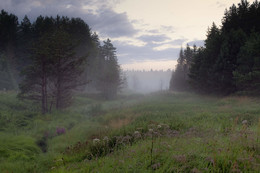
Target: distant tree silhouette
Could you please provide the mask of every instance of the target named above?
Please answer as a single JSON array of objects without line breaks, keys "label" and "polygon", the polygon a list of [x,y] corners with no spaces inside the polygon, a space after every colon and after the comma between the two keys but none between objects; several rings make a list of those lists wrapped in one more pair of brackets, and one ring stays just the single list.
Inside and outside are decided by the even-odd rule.
[{"label": "distant tree silhouette", "polygon": [[172,76],[170,82],[170,90],[179,91],[186,91],[190,89],[189,82],[189,76],[188,76],[191,64],[192,60],[193,62],[193,57],[194,57],[197,51],[195,44],[193,48],[190,48],[190,46],[188,44],[184,50],[181,48],[177,62],[178,62],[176,66],[175,70],[172,74]]}]

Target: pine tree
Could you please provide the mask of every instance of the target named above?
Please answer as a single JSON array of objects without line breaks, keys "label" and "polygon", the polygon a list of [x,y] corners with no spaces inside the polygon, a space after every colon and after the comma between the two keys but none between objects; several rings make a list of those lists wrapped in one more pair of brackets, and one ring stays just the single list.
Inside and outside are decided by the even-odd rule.
[{"label": "pine tree", "polygon": [[175,70],[172,75],[170,82],[170,90],[181,91],[186,91],[190,89],[189,82],[189,75],[191,64],[193,60],[193,58],[197,52],[197,50],[196,46],[193,46],[193,48],[189,48],[191,47],[187,44],[186,49],[183,50],[182,47],[179,54],[179,57],[177,61],[178,63],[176,66]]},{"label": "pine tree", "polygon": [[238,90],[256,90],[259,79],[258,70],[254,64],[258,64],[258,60],[259,49],[257,41],[260,30],[260,2],[256,1],[251,5],[246,0],[242,0],[238,5],[233,5],[226,11],[222,21],[222,25],[220,29],[213,23],[207,34],[207,38],[205,41],[205,48],[201,49],[194,58],[190,71],[190,75],[192,86],[207,93],[224,94],[224,95],[232,93]]},{"label": "pine tree", "polygon": [[30,63],[30,57],[32,45],[34,41],[33,34],[33,28],[31,23],[28,17],[26,15],[21,22],[19,26],[19,29],[17,34],[18,36],[18,45],[16,50],[17,54],[17,56],[18,70],[20,71],[26,66]]},{"label": "pine tree", "polygon": [[50,40],[49,39],[50,47],[51,65],[51,69],[52,73],[50,77],[51,82],[52,86],[51,87],[53,92],[53,96],[55,99],[56,109],[61,109],[66,107],[71,104],[72,98],[72,91],[78,87],[88,83],[80,78],[84,70],[83,68],[86,60],[86,56],[76,56],[75,49],[77,43],[73,42],[71,36],[63,30],[57,30],[52,36]]},{"label": "pine tree", "polygon": [[50,36],[46,34],[45,34],[35,43],[32,49],[31,64],[25,68],[22,72],[22,74],[24,77],[23,81],[19,84],[20,92],[17,96],[21,99],[26,99],[41,103],[41,108],[42,114],[44,114],[48,112],[48,103],[49,93],[47,89],[48,89],[48,79],[50,75],[51,63],[50,54],[50,49],[49,42]]},{"label": "pine tree", "polygon": [[122,79],[120,67],[118,64],[116,54],[116,49],[111,42],[111,40],[107,39],[104,43],[104,44],[101,48],[101,56],[103,57],[102,61],[100,65],[100,72],[101,72],[98,78],[98,88],[102,93],[105,98],[110,99],[115,98],[122,85]]},{"label": "pine tree", "polygon": [[248,40],[243,47],[241,47],[238,57],[238,68],[233,72],[236,86],[237,86],[238,91],[246,91],[248,94],[259,95],[260,91],[260,34],[258,33],[252,33],[252,34]]},{"label": "pine tree", "polygon": [[81,81],[80,77],[83,71],[84,63],[87,57],[80,57],[76,56],[74,50],[76,46],[72,40],[69,34],[61,29],[57,29],[54,33],[48,33],[44,34],[34,46],[34,52],[32,58],[32,64],[23,71],[24,79],[20,85],[20,91],[19,97],[21,98],[33,100],[41,103],[42,114],[44,114],[51,110],[53,104],[55,104],[56,109],[62,109],[70,105],[72,98],[72,94],[73,90],[82,85],[86,85],[86,81]]},{"label": "pine tree", "polygon": [[10,84],[12,84],[7,88],[12,89],[17,89],[18,86],[17,81],[18,77],[17,64],[15,59],[16,55],[15,52],[17,40],[18,22],[18,17],[12,14],[8,14],[6,11],[2,10],[0,14],[0,53],[2,54],[2,58],[4,57],[6,65],[6,71],[9,77],[8,79]]}]

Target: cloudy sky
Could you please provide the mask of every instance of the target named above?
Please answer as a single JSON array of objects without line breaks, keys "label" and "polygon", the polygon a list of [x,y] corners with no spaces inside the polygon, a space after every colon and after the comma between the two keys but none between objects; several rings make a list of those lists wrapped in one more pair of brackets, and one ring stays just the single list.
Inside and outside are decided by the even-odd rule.
[{"label": "cloudy sky", "polygon": [[[110,38],[117,49],[117,53],[119,62],[124,69],[171,69],[175,66],[179,51],[181,46],[185,46],[188,42],[191,46],[195,43],[199,46],[203,46],[203,41],[206,37],[207,28],[214,22],[218,25],[221,25],[221,20],[224,14],[225,9],[230,7],[233,3],[237,4],[241,0],[148,0],[0,0],[0,8],[17,15],[21,21],[25,14],[32,20],[41,15],[56,16],[57,14],[72,17],[79,17],[86,21],[92,30],[98,33],[101,40],[105,40],[106,38]],[[251,3],[255,0],[249,0]]]}]

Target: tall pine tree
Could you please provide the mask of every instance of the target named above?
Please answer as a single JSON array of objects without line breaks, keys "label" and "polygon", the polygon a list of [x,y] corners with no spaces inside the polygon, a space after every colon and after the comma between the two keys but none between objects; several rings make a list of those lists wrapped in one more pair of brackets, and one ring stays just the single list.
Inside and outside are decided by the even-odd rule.
[{"label": "tall pine tree", "polygon": [[121,88],[123,82],[121,74],[120,65],[119,67],[116,55],[116,49],[111,42],[111,40],[107,39],[104,43],[104,44],[101,48],[101,52],[102,60],[100,64],[100,74],[98,78],[98,90],[100,90],[105,98],[110,99],[115,98],[118,92]]}]

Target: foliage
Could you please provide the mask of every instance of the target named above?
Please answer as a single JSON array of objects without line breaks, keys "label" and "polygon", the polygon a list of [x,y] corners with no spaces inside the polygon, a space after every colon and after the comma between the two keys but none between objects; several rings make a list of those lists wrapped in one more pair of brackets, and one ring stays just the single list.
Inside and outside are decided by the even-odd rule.
[{"label": "foliage", "polygon": [[0,90],[8,90],[13,89],[12,81],[10,80],[11,78],[7,64],[7,62],[6,58],[4,54],[0,54],[0,77],[1,75],[0,82]]},{"label": "foliage", "polygon": [[[237,6],[233,5],[226,11],[222,21],[222,26],[219,28],[214,24],[209,28],[205,42],[205,46],[196,50],[198,51],[192,57],[190,65],[187,70],[183,70],[182,60],[183,54],[181,50],[178,64],[176,68],[176,73],[173,77],[171,83],[172,89],[177,87],[179,83],[181,89],[191,88],[201,93],[212,93],[216,94],[227,95],[238,91],[242,92],[246,92],[249,94],[258,93],[259,77],[258,67],[259,51],[258,36],[260,32],[259,22],[260,16],[260,2],[256,1],[251,4],[245,0],[242,0]],[[187,75],[189,79],[184,80]]]},{"label": "foliage", "polygon": [[194,44],[193,48],[190,48],[190,46],[188,44],[184,50],[181,48],[179,55],[179,57],[177,61],[178,63],[175,70],[172,74],[170,82],[170,90],[179,91],[187,91],[190,89],[189,84],[189,75],[188,77],[190,67],[193,60],[193,58],[197,53],[197,48]]},{"label": "foliage", "polygon": [[[6,67],[5,71],[4,69],[3,79],[0,81],[4,80],[7,82],[0,82],[4,84],[0,88],[13,89],[17,89],[17,82],[18,76],[17,65],[16,61],[17,59],[15,51],[16,47],[17,39],[18,23],[18,19],[15,15],[11,14],[9,14],[3,10],[1,10],[0,17],[0,38],[1,42],[0,43],[0,47],[1,59],[5,59],[4,60]],[[6,87],[7,85],[8,83],[8,87]]]},{"label": "foliage", "polygon": [[41,37],[35,46],[34,50],[34,54],[31,65],[24,70],[23,74],[25,75],[25,79],[23,81],[20,86],[21,92],[19,95],[20,98],[25,98],[40,101],[42,105],[42,113],[44,114],[51,110],[52,105],[55,104],[57,110],[69,106],[72,98],[71,94],[72,90],[86,83],[83,81],[79,81],[80,76],[83,71],[82,66],[84,65],[85,57],[76,57],[74,51],[75,47],[69,34],[60,29],[58,29],[51,34],[47,33]]},{"label": "foliage", "polygon": [[100,52],[102,59],[100,60],[102,60],[99,65],[101,67],[99,73],[97,84],[98,91],[99,90],[100,90],[106,99],[111,99],[115,98],[123,83],[122,75],[121,72],[120,67],[117,60],[116,53],[116,49],[113,45],[109,39],[106,40],[108,41],[104,41],[104,45],[100,47]]},{"label": "foliage", "polygon": [[[58,109],[66,107],[71,103],[72,91],[77,90],[85,91],[89,89],[101,91],[106,98],[114,98],[119,90],[122,83],[120,68],[117,61],[115,48],[109,39],[101,46],[97,33],[91,33],[89,26],[80,18],[69,18],[65,16],[47,17],[39,16],[32,23],[26,15],[20,23],[17,17],[2,10],[0,16],[0,50],[1,54],[0,59],[0,71],[1,75],[0,80],[0,89],[18,89],[18,84],[20,84],[21,93],[20,96],[29,99],[41,101],[43,114],[51,110],[52,104]],[[105,90],[103,86],[104,82],[107,84],[108,88]],[[86,89],[85,83],[91,83]],[[19,76],[21,70],[23,75]],[[60,68],[57,68],[59,64]],[[70,79],[70,85],[68,82]],[[62,74],[57,73],[62,72]]]},{"label": "foliage", "polygon": [[260,54],[259,49],[260,51],[260,34],[258,33],[252,33],[250,37],[250,38],[240,50],[238,57],[238,68],[233,72],[236,84],[237,87],[239,91],[246,91],[248,95],[249,94],[255,94],[259,93],[260,83]]}]

